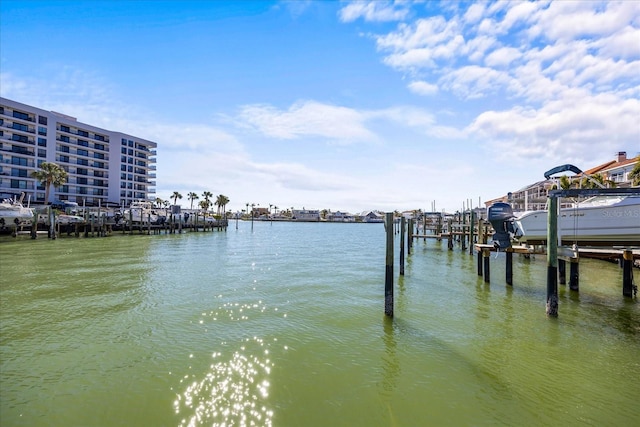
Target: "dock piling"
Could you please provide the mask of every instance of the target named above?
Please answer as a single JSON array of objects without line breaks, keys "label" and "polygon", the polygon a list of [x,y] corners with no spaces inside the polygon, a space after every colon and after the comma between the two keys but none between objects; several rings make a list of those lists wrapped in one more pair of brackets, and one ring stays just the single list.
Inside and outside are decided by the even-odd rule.
[{"label": "dock piling", "polygon": [[483,255],[484,273],[484,282],[486,283],[490,283],[490,250],[488,249],[483,249],[482,251]]},{"label": "dock piling", "polygon": [[558,295],[557,280],[558,276],[557,269],[558,254],[557,239],[557,224],[558,202],[556,197],[549,197],[549,206],[547,218],[548,223],[547,228],[547,291],[546,312],[548,316],[558,317]]},{"label": "dock piling", "polygon": [[405,253],[405,219],[406,218],[402,217],[400,223],[400,275],[404,275]]},{"label": "dock piling", "polygon": [[569,284],[570,290],[575,291],[579,291],[579,263],[577,257],[571,257],[570,260],[570,271]]},{"label": "dock piling", "polygon": [[506,284],[512,286],[513,284],[513,251],[511,248],[507,248],[506,251],[506,264],[505,268],[506,274]]},{"label": "dock piling", "polygon": [[633,263],[633,254],[631,250],[625,249],[622,256],[623,278],[623,297],[633,297],[634,291],[637,292],[637,288],[633,284],[633,273],[632,269]]},{"label": "dock piling", "polygon": [[386,241],[386,255],[385,278],[385,315],[389,317],[393,317],[394,311],[393,266],[394,262],[394,253],[393,249],[394,237],[394,231],[393,212],[386,213],[385,221]]}]

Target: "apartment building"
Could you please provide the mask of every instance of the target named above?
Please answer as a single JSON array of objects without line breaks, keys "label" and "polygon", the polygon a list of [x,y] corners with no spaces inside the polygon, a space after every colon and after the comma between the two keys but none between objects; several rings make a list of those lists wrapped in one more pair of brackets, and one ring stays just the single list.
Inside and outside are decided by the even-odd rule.
[{"label": "apartment building", "polygon": [[76,118],[52,111],[48,111],[0,97],[0,198],[19,196],[23,191],[32,203],[44,203],[46,187],[30,176],[44,162],[56,163],[68,171],[68,181],[60,187],[50,189],[49,200],[66,200],[89,206],[113,204],[128,206],[133,200],[146,200],[155,199],[156,143],[117,131],[108,130],[80,122]]}]

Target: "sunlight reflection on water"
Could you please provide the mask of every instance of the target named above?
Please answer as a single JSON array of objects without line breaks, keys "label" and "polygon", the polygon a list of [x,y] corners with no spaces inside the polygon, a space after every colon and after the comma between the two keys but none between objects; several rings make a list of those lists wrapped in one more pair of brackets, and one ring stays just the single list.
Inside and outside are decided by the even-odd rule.
[{"label": "sunlight reflection on water", "polygon": [[[269,358],[269,344],[259,337],[246,338],[244,344],[226,360],[221,352],[214,352],[212,356],[213,362],[204,376],[200,378],[196,375],[185,375],[179,383],[186,385],[184,391],[178,395],[174,403],[175,413],[184,415],[179,425],[184,426],[210,425],[217,426],[272,426],[273,411],[266,402],[269,395],[269,375],[274,364]],[[258,346],[263,348],[262,353],[257,350]]]}]

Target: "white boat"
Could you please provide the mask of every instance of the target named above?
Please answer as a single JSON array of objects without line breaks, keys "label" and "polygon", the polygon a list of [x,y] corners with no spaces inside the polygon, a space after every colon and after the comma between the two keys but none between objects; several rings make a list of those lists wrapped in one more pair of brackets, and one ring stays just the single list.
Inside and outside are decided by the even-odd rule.
[{"label": "white boat", "polygon": [[[575,204],[571,207],[560,209],[558,216],[558,235],[563,244],[603,245],[640,246],[640,196],[596,196]],[[547,211],[543,210],[514,213],[514,236],[520,243],[535,244],[541,244],[547,240]]]},{"label": "white boat", "polygon": [[0,228],[8,227],[14,225],[18,226],[25,225],[29,225],[32,221],[34,215],[32,209],[23,206],[22,202],[25,194],[23,192],[20,199],[5,199],[0,202]]},{"label": "white boat", "polygon": [[83,216],[73,215],[61,214],[56,216],[55,221],[56,219],[56,224],[66,225],[77,224],[84,224],[85,220]]},{"label": "white boat", "polygon": [[122,212],[122,217],[126,224],[130,222],[142,224],[152,223],[153,224],[158,223],[159,216],[151,202],[145,201],[133,201],[129,207]]}]

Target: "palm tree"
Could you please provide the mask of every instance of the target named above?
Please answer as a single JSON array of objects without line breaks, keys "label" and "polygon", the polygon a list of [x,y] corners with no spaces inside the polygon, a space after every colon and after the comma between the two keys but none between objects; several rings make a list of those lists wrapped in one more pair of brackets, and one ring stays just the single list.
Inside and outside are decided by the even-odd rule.
[{"label": "palm tree", "polygon": [[162,207],[165,201],[159,197],[155,199],[155,203],[158,208]]},{"label": "palm tree", "polygon": [[171,197],[174,199],[174,205],[176,205],[178,199],[182,199],[183,196],[177,191],[174,191]]},{"label": "palm tree", "polygon": [[568,189],[570,188],[572,183],[568,176],[564,175],[563,174],[560,178],[560,187],[563,189]]},{"label": "palm tree", "polygon": [[204,201],[203,199],[204,204],[201,202],[200,204],[206,212],[209,208],[211,205],[211,199],[213,196],[212,192],[206,191],[202,194]]},{"label": "palm tree", "polygon": [[221,194],[217,196],[215,204],[216,205],[218,206],[217,212],[219,216],[221,211],[224,212],[224,207],[225,209],[226,204],[228,204],[230,200],[224,195]]},{"label": "palm tree", "polygon": [[41,183],[45,184],[45,204],[48,204],[50,187],[53,185],[56,188],[62,185],[67,181],[68,175],[67,171],[57,164],[47,162],[43,162],[40,166],[40,170],[31,172],[31,176],[36,179]]},{"label": "palm tree", "polygon": [[629,179],[631,180],[632,184],[632,186],[640,186],[640,160],[636,162],[632,171],[629,175]]},{"label": "palm tree", "polygon": [[194,200],[200,199],[199,198],[197,194],[193,192],[189,192],[187,196],[191,203],[190,207],[191,211],[193,208],[193,204]]},{"label": "palm tree", "polygon": [[596,181],[602,185],[603,187],[612,188],[616,186],[615,182],[605,179],[603,175],[599,173],[590,176],[591,180],[586,178],[586,177],[582,179],[581,183],[581,187],[585,189],[595,189],[599,186],[593,181]]}]

